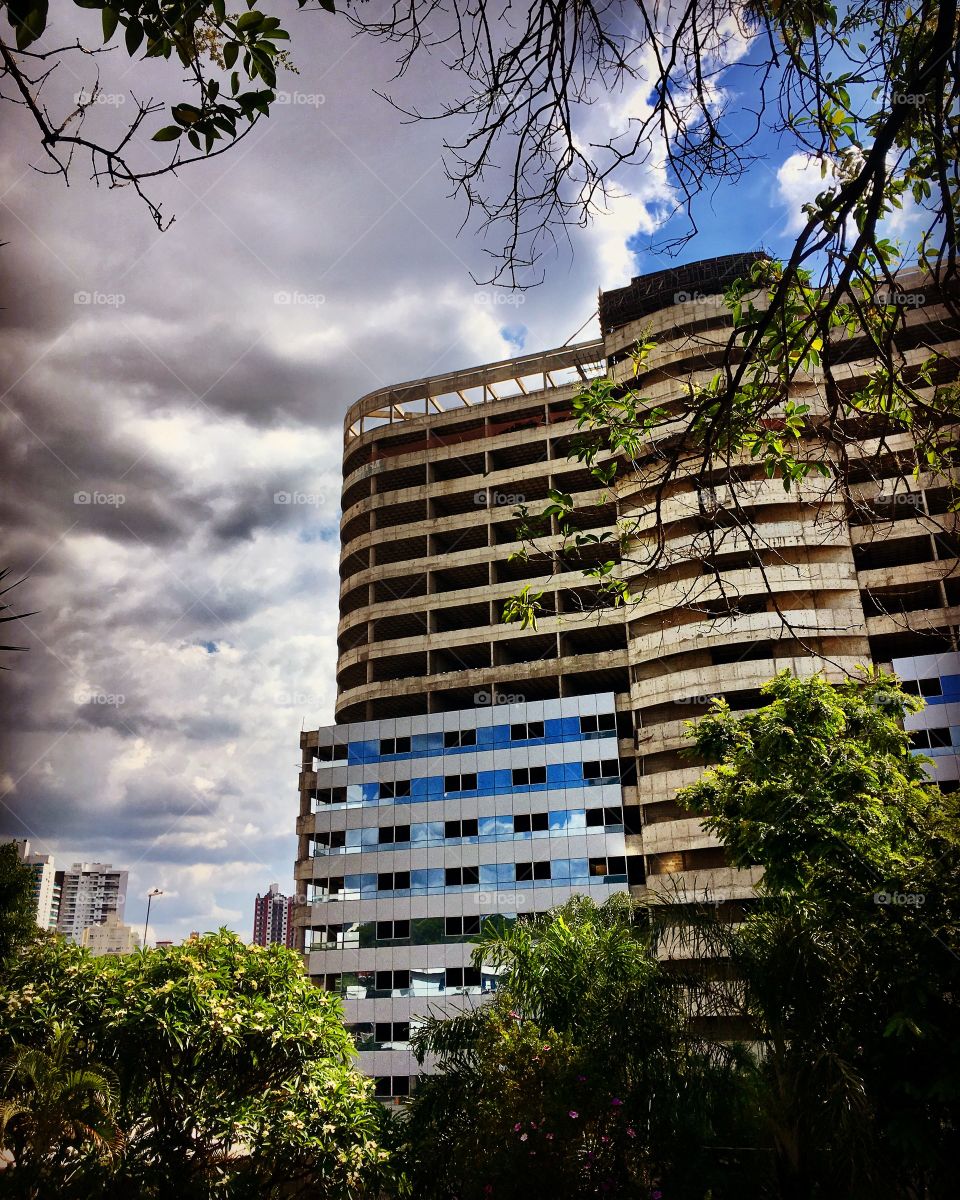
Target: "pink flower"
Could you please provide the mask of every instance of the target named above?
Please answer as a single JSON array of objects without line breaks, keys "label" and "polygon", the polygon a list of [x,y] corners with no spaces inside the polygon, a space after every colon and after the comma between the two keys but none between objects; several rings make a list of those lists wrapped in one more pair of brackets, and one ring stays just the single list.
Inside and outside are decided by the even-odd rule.
[{"label": "pink flower", "polygon": [[601,1142],[605,1144],[610,1142],[610,1138],[606,1136],[602,1136],[601,1138]]},{"label": "pink flower", "polygon": [[547,1141],[548,1140],[554,1140],[554,1134],[552,1133],[547,1133],[545,1136]]},{"label": "pink flower", "polygon": [[651,1193],[651,1200],[662,1200],[662,1191],[656,1190]]},{"label": "pink flower", "polygon": [[520,1139],[523,1142],[527,1141],[529,1135],[526,1133],[522,1133]]},{"label": "pink flower", "polygon": [[635,1131],[631,1126],[626,1129],[627,1136],[633,1138],[637,1137]]},{"label": "pink flower", "polygon": [[521,1128],[522,1127],[520,1123],[516,1123],[514,1126],[514,1131],[519,1132]]},{"label": "pink flower", "polygon": [[613,1098],[611,1101],[611,1105],[615,1107],[618,1106],[622,1106],[623,1102],[620,1098]]},{"label": "pink flower", "polygon": [[569,1117],[572,1119],[577,1119],[579,1114],[574,1110],[569,1110]]}]

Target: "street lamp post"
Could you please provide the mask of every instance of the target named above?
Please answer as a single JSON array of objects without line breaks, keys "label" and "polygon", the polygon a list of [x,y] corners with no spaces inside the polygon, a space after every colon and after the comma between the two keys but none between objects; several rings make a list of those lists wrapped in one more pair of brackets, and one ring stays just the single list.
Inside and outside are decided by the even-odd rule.
[{"label": "street lamp post", "polygon": [[147,910],[144,928],[143,943],[144,949],[146,949],[147,941],[147,935],[149,923],[152,900],[155,896],[160,896],[164,894],[162,890],[154,888],[147,893]]}]

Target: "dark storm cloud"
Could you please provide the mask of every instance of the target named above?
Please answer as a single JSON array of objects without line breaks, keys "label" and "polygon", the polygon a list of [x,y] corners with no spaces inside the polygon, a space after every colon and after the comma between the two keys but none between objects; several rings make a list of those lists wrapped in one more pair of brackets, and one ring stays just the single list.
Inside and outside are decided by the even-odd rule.
[{"label": "dark storm cloud", "polygon": [[[140,920],[146,888],[165,889],[151,916],[158,937],[231,923],[247,936],[252,895],[275,880],[292,889],[300,727],[332,718],[337,610],[337,533],[343,413],[358,396],[382,385],[511,355],[523,334],[527,349],[564,343],[594,307],[600,249],[584,234],[561,287],[526,296],[503,332],[503,314],[470,279],[487,269],[476,241],[456,236],[463,212],[446,198],[436,126],[406,127],[369,89],[393,73],[390,53],[350,38],[333,20],[294,22],[295,89],[324,95],[323,105],[281,108],[235,152],[159,185],[154,194],[178,220],[161,236],[129,191],[96,190],[77,174],[70,189],[24,169],[40,157],[25,114],[5,111],[0,267],[7,285],[0,320],[0,473],[6,484],[0,500],[6,563],[26,575],[21,608],[41,610],[12,636],[30,648],[0,680],[6,703],[0,830],[30,837],[61,860],[108,858],[131,869],[129,917]],[[133,75],[141,90],[154,84],[164,64],[138,64]],[[421,76],[410,97],[437,100],[438,82]]]}]

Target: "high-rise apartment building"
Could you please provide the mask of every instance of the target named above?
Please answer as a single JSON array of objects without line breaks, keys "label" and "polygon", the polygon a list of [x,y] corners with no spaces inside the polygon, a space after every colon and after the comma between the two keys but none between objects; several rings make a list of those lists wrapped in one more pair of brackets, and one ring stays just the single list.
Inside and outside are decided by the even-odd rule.
[{"label": "high-rise apartment building", "polygon": [[38,926],[43,929],[51,929],[56,927],[58,917],[60,898],[60,888],[52,855],[31,852],[30,842],[26,839],[15,842],[22,862],[32,871],[34,878],[34,894],[35,918]]},{"label": "high-rise apartment building", "polygon": [[280,944],[291,948],[294,944],[294,926],[293,919],[294,899],[281,894],[277,883],[272,883],[265,895],[258,894],[255,901],[253,932],[253,944],[263,945]]},{"label": "high-rise apartment building", "polygon": [[[606,490],[569,452],[579,435],[572,400],[585,381],[604,373],[621,383],[633,374],[632,347],[645,336],[657,343],[636,382],[652,405],[665,405],[714,373],[730,329],[721,292],[756,256],[732,255],[650,275],[600,297],[601,339],[376,391],[353,405],[345,420],[337,725],[301,734],[302,766],[297,924],[311,977],[341,993],[381,1095],[404,1094],[415,1068],[407,1045],[411,1026],[425,1011],[471,1003],[495,982],[470,966],[470,939],[485,920],[541,911],[577,891],[599,896],[623,888],[741,900],[750,896],[757,873],[730,869],[716,840],[674,802],[676,789],[697,779],[699,768],[683,755],[685,724],[720,694],[738,711],[757,706],[761,684],[782,668],[839,680],[869,661],[895,669],[930,705],[909,723],[945,786],[956,786],[960,748],[960,583],[956,518],[945,481],[919,470],[908,433],[891,434],[861,472],[863,501],[853,508],[809,482],[789,492],[747,460],[711,477],[680,476],[654,518],[644,486],[628,475]],[[638,544],[655,531],[665,549],[655,572],[643,572],[628,540],[618,569],[636,599],[624,609],[605,602],[582,571],[613,556],[609,544],[545,565],[517,559],[516,506],[538,511],[552,488],[575,497],[578,528],[589,534],[626,519]],[[905,277],[901,287],[912,297],[901,347],[908,363],[921,363],[935,345],[945,364],[960,358],[960,334],[930,284]],[[537,630],[501,624],[502,603],[526,583],[543,596]],[[852,343],[843,382],[853,389],[873,366]],[[735,496],[750,525],[710,518]],[[798,379],[795,391],[817,409],[818,379]],[[540,544],[563,551],[555,520]]]},{"label": "high-rise apartment building", "polygon": [[85,928],[102,923],[112,915],[122,921],[127,888],[128,871],[114,869],[110,863],[75,863],[62,873],[62,881],[57,930],[71,941],[81,944]]}]

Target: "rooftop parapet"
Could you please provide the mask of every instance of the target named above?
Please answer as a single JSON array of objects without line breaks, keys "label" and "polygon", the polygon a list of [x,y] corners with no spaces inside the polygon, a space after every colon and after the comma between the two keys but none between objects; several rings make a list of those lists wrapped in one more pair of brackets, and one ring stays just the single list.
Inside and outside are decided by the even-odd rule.
[{"label": "rooftop parapet", "polygon": [[754,262],[770,257],[760,250],[710,258],[636,277],[627,286],[600,293],[599,310],[601,329],[604,335],[660,309],[707,295],[721,294],[735,279],[747,276]]},{"label": "rooftop parapet", "polygon": [[604,374],[606,367],[602,338],[464,370],[451,372],[379,389],[362,397],[347,412],[344,425],[346,444],[372,429],[387,424],[402,423],[460,408],[475,407],[487,402],[526,395],[588,380]]}]

